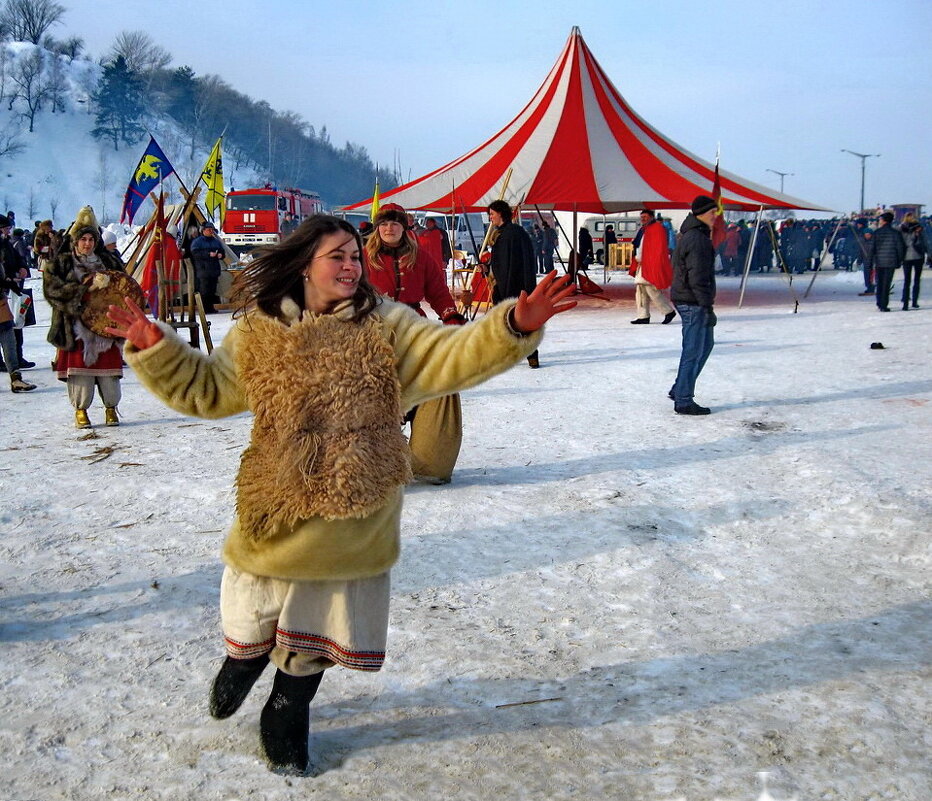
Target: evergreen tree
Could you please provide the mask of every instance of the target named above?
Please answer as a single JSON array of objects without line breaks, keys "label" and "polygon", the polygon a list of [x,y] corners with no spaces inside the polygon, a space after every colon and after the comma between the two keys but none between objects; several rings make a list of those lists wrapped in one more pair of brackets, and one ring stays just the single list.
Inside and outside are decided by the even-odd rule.
[{"label": "evergreen tree", "polygon": [[131,145],[138,141],[145,132],[139,120],[144,109],[142,86],[142,82],[138,75],[128,68],[125,58],[118,56],[104,68],[98,89],[93,98],[97,106],[96,126],[91,133],[97,139],[108,139],[112,141],[114,150],[118,150],[120,142]]}]

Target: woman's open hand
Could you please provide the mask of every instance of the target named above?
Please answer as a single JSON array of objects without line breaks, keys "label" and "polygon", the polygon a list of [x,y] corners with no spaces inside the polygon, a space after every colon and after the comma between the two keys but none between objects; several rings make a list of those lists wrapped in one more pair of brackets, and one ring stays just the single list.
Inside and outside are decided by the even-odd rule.
[{"label": "woman's open hand", "polygon": [[513,321],[516,328],[520,333],[530,333],[539,329],[552,317],[575,307],[578,302],[564,300],[575,292],[575,285],[569,273],[559,278],[557,271],[553,270],[543,278],[530,295],[522,291],[513,312]]},{"label": "woman's open hand", "polygon": [[105,333],[117,338],[126,340],[139,350],[143,350],[157,344],[163,337],[163,331],[129,298],[124,296],[125,309],[116,305],[110,305],[107,314],[113,325],[105,329]]}]

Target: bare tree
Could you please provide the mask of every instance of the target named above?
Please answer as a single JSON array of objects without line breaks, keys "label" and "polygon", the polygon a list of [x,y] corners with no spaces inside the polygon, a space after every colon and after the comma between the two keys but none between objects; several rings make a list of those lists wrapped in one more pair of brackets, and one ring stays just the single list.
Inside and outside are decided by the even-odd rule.
[{"label": "bare tree", "polygon": [[98,168],[94,176],[94,188],[99,192],[101,213],[101,220],[107,219],[107,200],[111,187],[111,182],[112,176],[106,150],[100,147],[98,158]]},{"label": "bare tree", "polygon": [[11,81],[15,88],[15,93],[11,95],[9,106],[11,111],[15,100],[22,99],[26,109],[21,113],[22,118],[29,120],[29,132],[33,133],[35,116],[48,94],[48,87],[43,81],[43,63],[42,52],[37,49],[32,54],[21,58],[11,72]]},{"label": "bare tree", "polygon": [[45,35],[42,40],[42,47],[50,52],[68,57],[72,61],[78,57],[82,52],[84,48],[84,40],[79,37],[74,36],[62,41],[56,39],[50,35]]},{"label": "bare tree", "polygon": [[51,0],[7,0],[0,14],[0,26],[9,31],[14,40],[30,42],[38,45],[44,35],[52,25],[61,23],[62,18],[66,11],[65,7]]},{"label": "bare tree", "polygon": [[188,130],[190,134],[190,146],[189,159],[193,159],[197,144],[212,145],[215,137],[223,129],[226,118],[226,107],[223,101],[228,87],[222,79],[215,75],[209,74],[197,80],[195,89],[190,121],[192,123]]},{"label": "bare tree", "polygon": [[20,131],[19,126],[14,123],[8,123],[0,133],[0,158],[7,156],[13,156],[23,151],[24,145],[20,139]]},{"label": "bare tree", "polygon": [[148,34],[143,31],[123,31],[116,37],[109,53],[103,60],[105,63],[114,61],[118,56],[123,56],[129,69],[141,75],[148,75],[157,70],[164,69],[172,60],[170,53],[155,43]]},{"label": "bare tree", "polygon": [[0,38],[0,103],[5,99],[9,59],[9,54],[7,49],[2,42],[2,38]]},{"label": "bare tree", "polygon": [[46,86],[50,103],[50,109],[52,113],[61,112],[65,112],[65,98],[67,87],[63,66],[61,62],[61,56],[53,52],[50,55],[50,60],[47,71],[47,75]]},{"label": "bare tree", "polygon": [[36,215],[36,205],[35,186],[31,184],[29,191],[27,202],[27,220],[34,220]]},{"label": "bare tree", "polygon": [[67,56],[73,61],[81,56],[85,47],[85,42],[81,37],[73,36],[59,43],[60,51],[62,54]]}]

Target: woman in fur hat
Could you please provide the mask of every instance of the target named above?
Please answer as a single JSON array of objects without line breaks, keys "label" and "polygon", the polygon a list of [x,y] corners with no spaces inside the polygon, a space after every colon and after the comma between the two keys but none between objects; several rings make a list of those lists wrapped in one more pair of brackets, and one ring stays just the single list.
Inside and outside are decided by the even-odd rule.
[{"label": "woman in fur hat", "polygon": [[117,407],[121,398],[122,358],[118,341],[91,331],[82,321],[80,315],[84,307],[86,292],[95,282],[107,278],[98,274],[102,270],[122,270],[122,264],[103,246],[96,220],[85,220],[80,216],[67,235],[58,254],[47,264],[43,274],[43,292],[52,310],[48,341],[58,349],[54,367],[58,378],[66,383],[70,400],[75,409],[75,424],[80,430],[92,427],[87,411],[93,401],[96,388],[105,407],[105,425],[119,426]]},{"label": "woman in fur hat", "polygon": [[[408,305],[424,317],[421,303],[425,299],[444,324],[463,325],[467,320],[458,311],[446,283],[445,274],[440,264],[419,245],[419,240],[408,231],[406,210],[396,204],[385,204],[377,213],[372,234],[365,241],[365,252],[369,281],[381,295]],[[409,441],[412,458],[412,470],[418,480],[433,484],[445,484],[450,482],[462,441],[462,416],[459,396],[454,394],[429,401],[410,411],[411,435]]]},{"label": "woman in fur hat", "polygon": [[237,320],[222,344],[209,357],[191,348],[164,324],[153,322],[128,300],[128,311],[112,305],[110,334],[127,339],[125,357],[146,387],[178,412],[214,419],[248,410],[255,415],[249,445],[242,457],[237,480],[236,517],[223,549],[225,568],[221,589],[221,613],[227,656],[211,688],[210,713],[224,719],[237,710],[270,660],[278,668],[259,722],[261,747],[273,771],[299,773],[307,771],[309,708],[325,669],[336,666],[376,672],[383,664],[388,620],[389,570],[398,557],[402,488],[411,476],[407,447],[398,425],[404,412],[420,402],[471,387],[509,368],[538,346],[545,321],[574,305],[566,279],[545,278],[533,293],[501,303],[478,322],[458,328],[427,321],[405,305],[380,298],[364,274],[361,238],[350,223],[320,214],[305,220],[288,239],[268,248],[242,271],[236,288]]}]

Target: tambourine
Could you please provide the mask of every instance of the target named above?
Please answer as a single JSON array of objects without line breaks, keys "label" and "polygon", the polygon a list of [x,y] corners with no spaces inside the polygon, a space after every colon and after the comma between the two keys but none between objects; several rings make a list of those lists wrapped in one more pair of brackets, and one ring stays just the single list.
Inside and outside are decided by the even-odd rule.
[{"label": "tambourine", "polygon": [[93,273],[93,278],[84,297],[84,308],[80,315],[83,324],[99,336],[114,338],[104,330],[113,324],[106,314],[110,305],[114,305],[126,308],[123,298],[128,297],[138,306],[145,311],[148,307],[148,301],[141,287],[130,275],[118,270],[100,270]]}]

